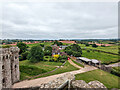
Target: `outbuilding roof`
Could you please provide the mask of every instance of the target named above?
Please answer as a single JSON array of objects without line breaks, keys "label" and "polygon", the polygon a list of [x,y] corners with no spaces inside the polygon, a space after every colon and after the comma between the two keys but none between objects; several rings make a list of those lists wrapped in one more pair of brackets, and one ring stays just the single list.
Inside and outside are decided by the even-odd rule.
[{"label": "outbuilding roof", "polygon": [[87,62],[91,61],[92,60],[84,57],[79,57],[79,59],[80,59]]},{"label": "outbuilding roof", "polygon": [[99,63],[99,61],[95,59],[91,59],[92,61],[92,63]]}]

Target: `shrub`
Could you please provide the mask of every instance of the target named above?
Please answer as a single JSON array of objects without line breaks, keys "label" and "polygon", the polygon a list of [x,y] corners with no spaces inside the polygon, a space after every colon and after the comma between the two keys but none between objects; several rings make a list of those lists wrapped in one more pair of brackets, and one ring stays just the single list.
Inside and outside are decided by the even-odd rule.
[{"label": "shrub", "polygon": [[87,43],[84,45],[89,46],[89,44]]},{"label": "shrub", "polygon": [[105,47],[105,45],[101,45],[101,47]]},{"label": "shrub", "polygon": [[9,48],[13,46],[10,45],[6,45],[2,46],[2,48]]},{"label": "shrub", "polygon": [[96,47],[94,48],[99,47],[95,44],[93,44],[92,47]]},{"label": "shrub", "polygon": [[44,47],[44,44],[40,44],[41,47]]},{"label": "shrub", "polygon": [[53,60],[55,61],[59,60],[58,57],[59,59],[59,55],[53,55]]}]

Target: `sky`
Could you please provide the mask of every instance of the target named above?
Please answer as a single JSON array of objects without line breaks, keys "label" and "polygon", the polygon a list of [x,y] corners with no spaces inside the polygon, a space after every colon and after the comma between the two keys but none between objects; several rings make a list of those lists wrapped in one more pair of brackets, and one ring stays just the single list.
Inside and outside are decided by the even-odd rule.
[{"label": "sky", "polygon": [[2,14],[1,22],[0,22],[2,26],[2,35],[1,39],[107,39],[118,38],[118,3],[112,2],[38,2],[6,2],[2,4]]}]

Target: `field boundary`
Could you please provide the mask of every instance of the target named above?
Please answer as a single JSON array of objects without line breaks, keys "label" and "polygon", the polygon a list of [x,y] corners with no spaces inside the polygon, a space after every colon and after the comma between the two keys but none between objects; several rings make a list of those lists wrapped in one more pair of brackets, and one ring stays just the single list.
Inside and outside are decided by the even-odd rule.
[{"label": "field boundary", "polygon": [[94,51],[101,52],[114,55],[120,55],[115,53],[103,51],[102,50],[90,49],[86,48],[88,49],[83,49],[82,47],[82,50],[90,50]]}]

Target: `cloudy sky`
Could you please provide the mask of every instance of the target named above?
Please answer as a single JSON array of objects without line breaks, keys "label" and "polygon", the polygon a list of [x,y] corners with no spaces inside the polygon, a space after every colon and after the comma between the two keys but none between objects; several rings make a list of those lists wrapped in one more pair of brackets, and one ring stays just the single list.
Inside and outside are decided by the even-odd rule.
[{"label": "cloudy sky", "polygon": [[108,38],[117,38],[118,36],[118,8],[117,3],[109,2],[61,2],[54,3],[52,2],[42,2],[38,3],[32,2],[22,2],[14,3],[8,2],[10,3],[3,3],[2,10],[2,20],[0,20],[2,25],[2,38],[19,39],[83,39]]}]

